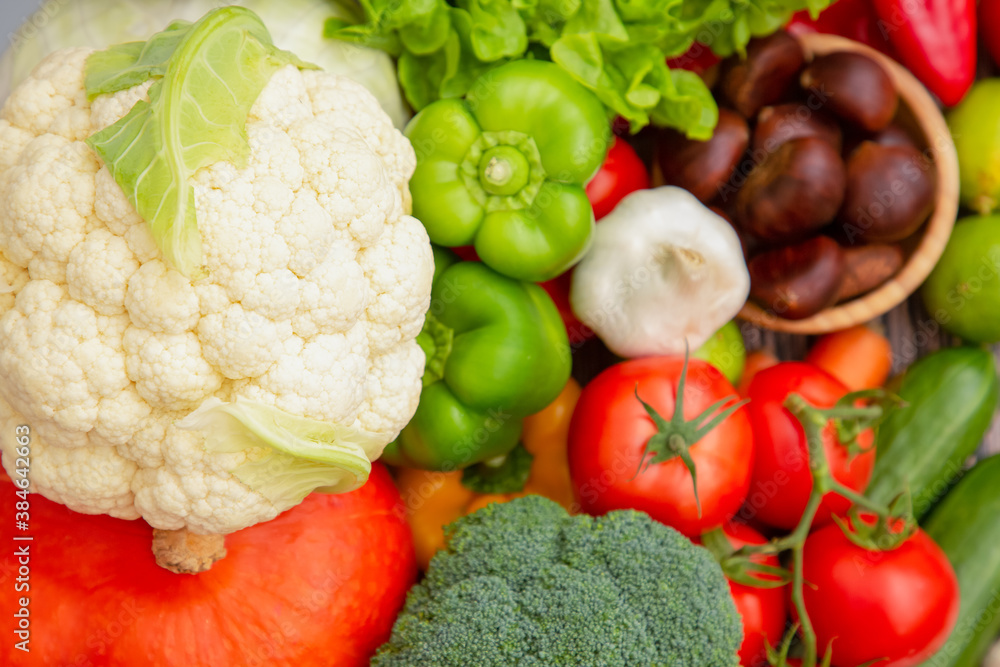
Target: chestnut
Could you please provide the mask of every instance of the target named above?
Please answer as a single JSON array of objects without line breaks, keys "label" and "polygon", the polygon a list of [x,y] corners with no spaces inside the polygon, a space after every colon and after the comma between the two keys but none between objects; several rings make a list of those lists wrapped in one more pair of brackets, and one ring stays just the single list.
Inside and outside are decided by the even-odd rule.
[{"label": "chestnut", "polygon": [[824,106],[843,119],[870,132],[882,130],[891,122],[898,108],[899,97],[891,78],[879,64],[867,56],[852,52],[837,52],[817,57],[801,74],[800,85],[814,94]]},{"label": "chestnut", "polygon": [[774,242],[787,242],[802,239],[824,226],[835,218],[843,200],[846,181],[845,168],[838,151],[825,140],[815,137],[803,137],[788,141],[766,157],[750,174],[736,196],[733,208],[734,219],[744,230],[765,241]]},{"label": "chestnut", "polygon": [[753,118],[762,107],[779,102],[792,87],[804,63],[804,54],[797,40],[783,30],[766,37],[751,40],[746,48],[747,58],[731,57],[724,62],[719,81],[719,91],[723,99],[746,118]]},{"label": "chestnut", "polygon": [[822,111],[811,109],[807,103],[763,107],[757,117],[757,124],[752,137],[752,147],[755,152],[773,152],[781,145],[790,140],[803,137],[813,136],[826,140],[838,153],[842,149],[842,132],[837,122]]},{"label": "chestnut", "polygon": [[918,149],[917,144],[908,132],[898,125],[890,124],[885,128],[870,139],[875,143],[885,146],[903,146]]},{"label": "chestnut", "polygon": [[836,298],[838,303],[854,298],[870,291],[881,285],[900,271],[906,259],[902,247],[897,244],[874,244],[843,249],[845,261],[845,274]]},{"label": "chestnut", "polygon": [[703,203],[707,203],[716,197],[722,187],[730,178],[735,167],[747,149],[749,141],[749,128],[745,119],[733,111],[723,108],[719,112],[719,120],[712,137],[706,141],[692,140],[673,130],[665,130],[657,144],[657,159],[665,184],[680,186],[693,194]]},{"label": "chestnut", "polygon": [[750,297],[768,312],[787,319],[801,319],[809,317],[836,303],[845,270],[845,260],[843,251],[833,238],[818,236],[797,244],[767,251],[753,257],[747,264],[751,280]]},{"label": "chestnut", "polygon": [[837,218],[839,228],[835,234],[849,244],[899,241],[914,233],[927,219],[934,207],[935,183],[933,170],[921,152],[912,147],[878,144],[872,141],[864,141],[851,155],[847,163],[847,186],[842,207]]},{"label": "chestnut", "polygon": [[897,124],[891,124],[879,132],[874,134],[860,131],[850,132],[843,149],[843,154],[845,161],[862,142],[869,141],[882,145],[891,146],[907,146],[918,150],[918,145],[910,134]]}]

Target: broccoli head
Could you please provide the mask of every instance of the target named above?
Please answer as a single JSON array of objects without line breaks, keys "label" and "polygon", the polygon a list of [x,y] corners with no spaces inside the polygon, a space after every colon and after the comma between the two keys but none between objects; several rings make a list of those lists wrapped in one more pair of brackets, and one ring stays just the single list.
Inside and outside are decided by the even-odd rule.
[{"label": "broccoli head", "polygon": [[554,502],[538,496],[529,496],[491,505],[449,526],[447,549],[435,556],[424,580],[413,588],[389,639],[370,663],[374,667],[439,667],[475,665],[479,667],[641,667],[659,665],[674,667],[736,667],[743,629],[723,573],[708,551],[691,543],[685,536],[637,511],[615,511],[601,517],[572,516]]}]

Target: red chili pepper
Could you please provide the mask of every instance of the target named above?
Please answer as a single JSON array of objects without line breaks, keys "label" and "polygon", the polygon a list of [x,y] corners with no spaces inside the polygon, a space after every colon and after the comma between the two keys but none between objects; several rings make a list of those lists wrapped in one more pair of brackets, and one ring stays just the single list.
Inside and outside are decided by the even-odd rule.
[{"label": "red chili pepper", "polygon": [[888,55],[892,55],[892,48],[885,34],[880,31],[877,16],[870,0],[839,0],[822,12],[817,19],[812,19],[808,11],[804,10],[794,14],[787,27],[792,34],[819,33],[839,35],[870,46]]},{"label": "red chili pepper", "polygon": [[980,0],[979,9],[980,13],[979,17],[982,30],[983,42],[997,65],[1000,66],[1000,0]]},{"label": "red chili pepper", "polygon": [[976,0],[873,0],[879,20],[879,27],[893,45],[900,60],[947,106],[952,106],[961,101],[975,81],[977,54],[976,15]]}]

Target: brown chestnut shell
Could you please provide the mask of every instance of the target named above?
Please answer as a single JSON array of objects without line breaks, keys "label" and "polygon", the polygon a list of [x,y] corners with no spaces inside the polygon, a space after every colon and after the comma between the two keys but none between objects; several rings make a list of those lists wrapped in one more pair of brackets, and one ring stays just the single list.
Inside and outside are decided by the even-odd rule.
[{"label": "brown chestnut shell", "polygon": [[812,93],[828,109],[841,118],[870,132],[876,132],[886,127],[892,120],[898,108],[899,96],[891,78],[877,62],[863,54],[851,52],[834,52],[814,59],[801,74],[800,81],[801,86]]},{"label": "brown chestnut shell", "polygon": [[785,319],[804,319],[836,304],[845,271],[845,257],[842,249],[832,238],[818,235],[801,243],[767,251],[753,257],[748,263],[751,282],[751,298],[767,311]]},{"label": "brown chestnut shell", "polygon": [[838,152],[842,151],[843,133],[836,120],[820,110],[813,109],[806,103],[788,103],[775,106],[763,107],[757,117],[757,123],[752,136],[752,149],[756,152],[773,152],[784,143],[793,139],[812,136],[826,140]]},{"label": "brown chestnut shell", "polygon": [[751,172],[742,188],[737,192],[733,207],[734,219],[744,230],[765,241],[779,243],[802,239],[817,231],[835,218],[843,200],[846,183],[846,174],[844,164],[838,152],[827,142],[816,137],[803,137],[783,143],[775,152],[770,154]]},{"label": "brown chestnut shell", "polygon": [[849,159],[850,155],[865,141],[871,141],[879,145],[892,146],[903,146],[918,149],[918,144],[906,130],[895,124],[891,124],[877,133],[870,133],[855,129],[847,132],[842,153],[845,159]]},{"label": "brown chestnut shell", "polygon": [[692,140],[673,130],[666,130],[662,132],[656,148],[657,159],[665,184],[680,186],[693,194],[702,202],[708,203],[718,196],[721,188],[730,180],[733,171],[748,147],[750,134],[748,124],[742,116],[728,109],[722,108],[719,112],[719,120],[712,137],[706,141]]},{"label": "brown chestnut shell", "polygon": [[718,86],[721,97],[746,118],[753,118],[762,107],[773,104],[783,99],[792,87],[805,61],[803,49],[796,39],[784,31],[779,31],[769,36],[751,40],[747,46],[745,59],[734,56],[726,60],[723,65]]},{"label": "brown chestnut shell", "polygon": [[933,211],[935,200],[935,179],[932,166],[920,151],[908,146],[884,145],[866,140],[852,153],[847,163],[847,187],[842,207],[837,218],[837,234],[848,246],[862,243],[893,242],[907,238],[920,228]]},{"label": "brown chestnut shell", "polygon": [[873,244],[842,249],[845,259],[845,273],[837,297],[838,304],[866,293],[878,287],[898,273],[905,263],[905,253],[899,244]]}]

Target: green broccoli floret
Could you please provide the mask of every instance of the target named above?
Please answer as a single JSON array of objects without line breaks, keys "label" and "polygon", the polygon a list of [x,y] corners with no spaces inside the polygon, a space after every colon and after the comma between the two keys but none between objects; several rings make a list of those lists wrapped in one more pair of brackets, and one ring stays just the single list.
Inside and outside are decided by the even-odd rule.
[{"label": "green broccoli floret", "polygon": [[602,517],[570,516],[558,504],[536,495],[491,505],[449,526],[448,547],[433,558],[426,578],[412,589],[389,639],[370,663],[374,667],[569,667],[736,667],[743,628],[723,573],[708,551],[691,543],[685,536],[637,511],[616,511]]}]

